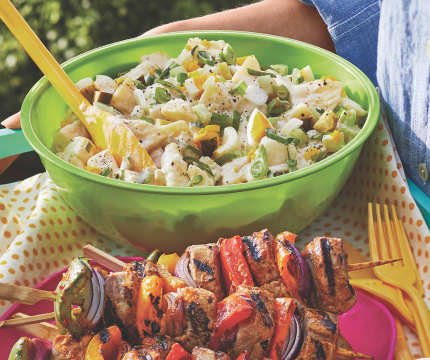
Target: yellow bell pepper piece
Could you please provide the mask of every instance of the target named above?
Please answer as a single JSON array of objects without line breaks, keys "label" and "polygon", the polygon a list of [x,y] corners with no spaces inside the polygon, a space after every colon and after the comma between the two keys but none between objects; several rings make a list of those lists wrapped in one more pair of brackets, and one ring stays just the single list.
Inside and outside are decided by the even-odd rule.
[{"label": "yellow bell pepper piece", "polygon": [[336,130],[331,134],[332,139],[336,142],[340,142],[341,138],[341,134],[342,135],[340,131]]},{"label": "yellow bell pepper piece", "polygon": [[97,175],[99,175],[101,170],[99,167],[87,166],[85,168],[86,171],[93,173]]},{"label": "yellow bell pepper piece", "polygon": [[157,263],[156,266],[160,277],[163,281],[163,289],[164,293],[175,292],[177,292],[177,289],[185,287],[185,282],[181,279],[172,275],[168,270],[167,266]]},{"label": "yellow bell pepper piece", "polygon": [[311,157],[319,155],[321,153],[321,149],[317,149],[313,147],[312,147],[307,150],[306,151],[303,156],[307,160],[309,160]]},{"label": "yellow bell pepper piece", "polygon": [[163,254],[161,255],[157,262],[157,264],[159,264],[166,267],[169,273],[173,275],[176,265],[179,259],[179,256],[175,253],[169,255]]},{"label": "yellow bell pepper piece", "polygon": [[191,72],[196,70],[200,68],[200,66],[198,64],[198,60],[194,60],[192,61],[186,61],[183,65],[183,66],[187,72]]},{"label": "yellow bell pepper piece", "polygon": [[247,58],[252,56],[254,55],[250,55],[246,56],[237,58],[237,64],[241,66]]},{"label": "yellow bell pepper piece", "polygon": [[[144,338],[146,333],[157,335],[164,335],[166,332],[166,325],[165,321],[161,321],[165,318],[162,312],[163,282],[158,276],[148,276],[143,279],[140,285],[137,302],[136,317],[137,328],[141,337]],[[159,314],[163,315],[160,318]]]},{"label": "yellow bell pepper piece", "polygon": [[202,41],[202,45],[206,47],[207,48],[211,46],[211,43],[205,39],[203,40]]},{"label": "yellow bell pepper piece", "polygon": [[191,45],[187,44],[185,47],[185,48],[187,51],[191,51],[192,49]]}]

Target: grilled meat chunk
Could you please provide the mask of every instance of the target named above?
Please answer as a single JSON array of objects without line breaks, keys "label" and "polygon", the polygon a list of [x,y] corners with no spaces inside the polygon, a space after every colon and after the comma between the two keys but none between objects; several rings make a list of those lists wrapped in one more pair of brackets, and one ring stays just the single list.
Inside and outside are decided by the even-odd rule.
[{"label": "grilled meat chunk", "polygon": [[249,265],[251,271],[256,281],[257,285],[263,285],[280,278],[274,254],[274,243],[275,239],[267,228],[259,232],[255,232],[252,236],[242,237],[242,241],[244,245],[246,259]]},{"label": "grilled meat chunk", "polygon": [[299,354],[296,358],[296,360],[332,360],[338,343],[338,318],[336,315],[323,311],[311,309],[306,309],[304,316],[304,341]]},{"label": "grilled meat chunk", "polygon": [[195,346],[205,346],[209,344],[214,328],[214,324],[216,320],[217,306],[217,298],[213,293],[203,289],[187,287],[178,289],[177,294],[176,302],[182,302],[185,316],[185,322],[182,336],[174,339],[178,342],[190,353]]},{"label": "grilled meat chunk", "polygon": [[247,297],[251,299],[250,304],[253,308],[253,313],[248,319],[244,320],[238,324],[235,337],[233,331],[231,344],[226,345],[226,348],[222,349],[234,360],[247,349],[250,360],[262,360],[267,354],[269,348],[269,344],[275,329],[275,320],[276,316],[274,304],[274,297],[272,293],[257,288],[245,286],[240,286],[236,288],[236,293],[242,293]]},{"label": "grilled meat chunk", "polygon": [[196,346],[192,351],[191,356],[192,360],[230,360],[229,356],[223,352],[219,351],[213,351],[209,349],[201,347]]},{"label": "grilled meat chunk", "polygon": [[157,270],[156,267],[152,261],[142,260],[144,261],[135,261],[124,265],[123,270],[125,272],[135,272],[139,279],[141,279],[147,276],[159,275]]},{"label": "grilled meat chunk", "polygon": [[140,356],[140,359],[157,360],[165,360],[171,349],[174,343],[169,337],[163,336],[156,336],[154,337],[145,337],[141,345],[137,346],[134,348]]},{"label": "grilled meat chunk", "polygon": [[220,254],[219,247],[213,243],[214,244],[195,245],[189,246],[186,250],[190,257],[189,269],[191,276],[196,283],[198,287],[205,289],[214,293],[220,302],[225,297],[225,293],[223,287],[220,260]]},{"label": "grilled meat chunk", "polygon": [[106,327],[117,325],[121,331],[123,339],[132,344],[136,344],[140,338],[136,325],[136,304],[138,296],[139,286],[140,282],[136,273],[137,272],[128,271],[124,272],[111,273],[107,278],[105,284],[105,290],[107,298],[104,313],[104,321]]},{"label": "grilled meat chunk", "polygon": [[311,297],[311,307],[330,312],[339,315],[344,313],[351,309],[356,302],[356,294],[349,282],[348,273],[348,256],[343,244],[343,239],[337,238],[317,237],[310,243],[305,248],[303,255],[308,265],[310,270],[315,291]]},{"label": "grilled meat chunk", "polygon": [[80,341],[75,339],[69,334],[65,335],[58,335],[54,340],[52,347],[51,360],[84,360],[86,351],[88,346],[94,335],[86,335],[82,337]]},{"label": "grilled meat chunk", "polygon": [[277,279],[267,284],[261,285],[259,289],[271,292],[274,296],[276,298],[281,298],[286,297],[290,298],[292,297],[286,286],[282,280],[283,279]]}]

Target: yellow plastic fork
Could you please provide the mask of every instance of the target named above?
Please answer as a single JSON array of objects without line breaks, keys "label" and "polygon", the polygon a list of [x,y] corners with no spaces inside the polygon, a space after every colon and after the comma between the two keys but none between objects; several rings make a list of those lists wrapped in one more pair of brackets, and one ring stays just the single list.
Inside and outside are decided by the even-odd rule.
[{"label": "yellow plastic fork", "polygon": [[[414,316],[419,339],[424,356],[429,358],[430,354],[430,314],[428,309],[417,289],[413,286],[416,278],[416,274],[408,261],[402,261],[374,268],[374,271],[377,277],[388,284],[399,288],[408,294],[412,301],[416,312],[420,316]],[[375,231],[373,212],[372,208],[372,204],[369,203],[368,208],[369,238],[369,245],[371,257],[373,261],[390,258],[390,252],[395,254],[398,249],[405,260],[408,256],[406,249],[406,245],[401,241],[397,244],[397,240],[393,233],[388,213],[388,208],[384,204],[384,209],[386,224],[385,229],[381,217],[380,208],[379,204],[376,204],[377,231]]]}]

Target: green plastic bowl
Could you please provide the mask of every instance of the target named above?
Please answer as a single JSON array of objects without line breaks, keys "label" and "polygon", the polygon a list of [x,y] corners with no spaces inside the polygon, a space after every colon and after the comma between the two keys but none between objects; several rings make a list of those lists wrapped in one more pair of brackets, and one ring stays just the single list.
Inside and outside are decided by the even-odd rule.
[{"label": "green plastic bowl", "polygon": [[191,36],[209,40],[224,40],[232,45],[238,57],[254,54],[261,64],[285,63],[292,69],[310,65],[316,77],[330,74],[344,82],[347,95],[369,111],[367,121],[359,135],[346,147],[324,160],[307,168],[274,178],[249,183],[214,187],[181,188],[161,187],[127,183],[95,175],[77,168],[63,161],[50,152],[53,137],[68,107],[44,77],[31,90],[24,101],[21,114],[23,131],[31,146],[38,152],[49,175],[68,204],[86,221],[104,235],[119,242],[131,244],[145,250],[157,248],[167,252],[181,252],[188,245],[200,243],[215,242],[221,237],[229,237],[239,234],[243,236],[267,227],[274,235],[285,230],[298,233],[322,213],[338,194],[351,174],[363,144],[375,127],[379,114],[379,101],[371,81],[359,70],[349,62],[325,50],[301,42],[279,37],[254,33],[215,31],[201,31],[166,34],[124,41],[96,49],[72,59],[64,64],[64,68],[74,83],[87,77],[103,74],[114,76],[135,66],[142,55],[162,50],[174,58],[179,54]]}]

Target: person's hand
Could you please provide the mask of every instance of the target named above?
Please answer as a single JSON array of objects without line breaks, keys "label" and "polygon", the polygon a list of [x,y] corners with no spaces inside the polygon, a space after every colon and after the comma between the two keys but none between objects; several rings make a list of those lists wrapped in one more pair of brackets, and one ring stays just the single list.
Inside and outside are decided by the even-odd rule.
[{"label": "person's hand", "polygon": [[20,112],[17,113],[4,120],[1,124],[7,128],[10,129],[21,129],[20,114]]}]

